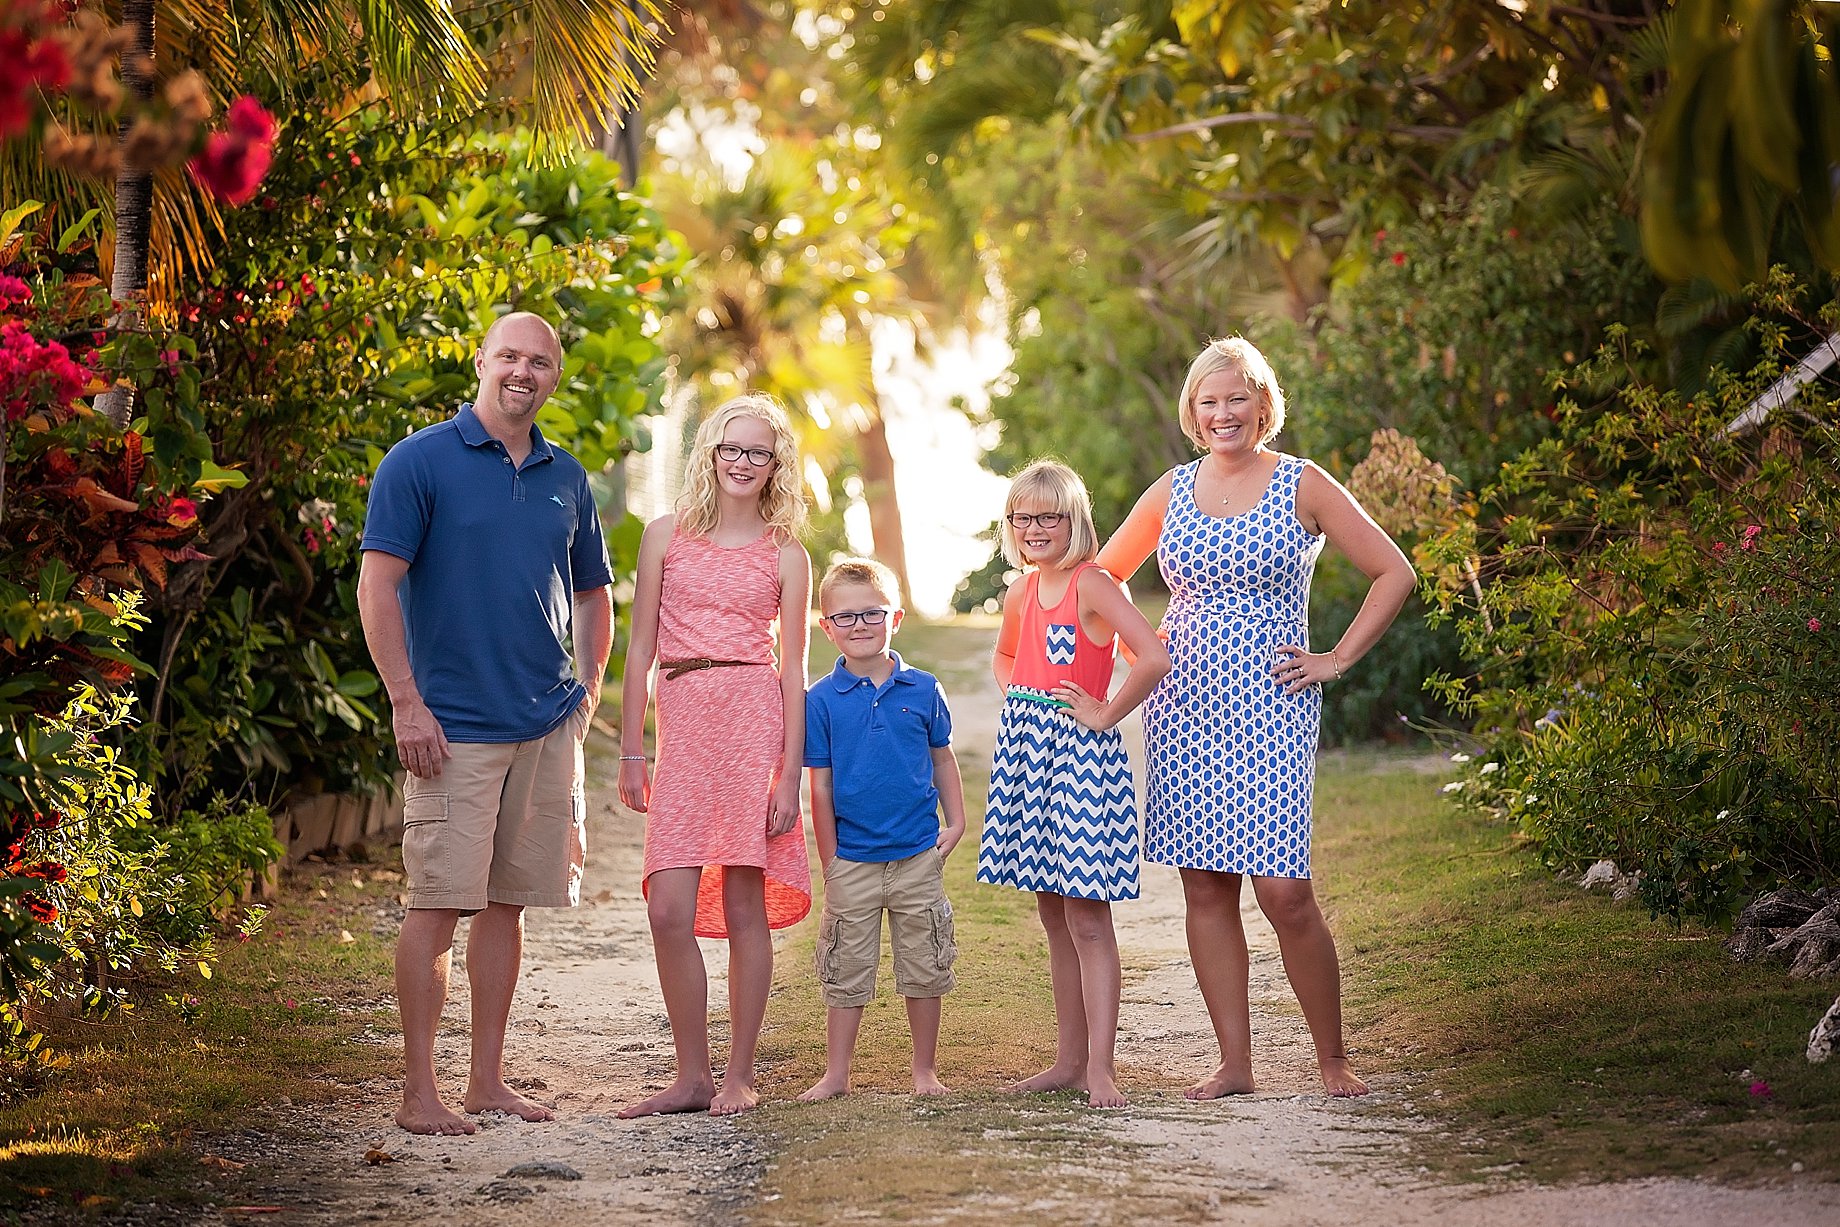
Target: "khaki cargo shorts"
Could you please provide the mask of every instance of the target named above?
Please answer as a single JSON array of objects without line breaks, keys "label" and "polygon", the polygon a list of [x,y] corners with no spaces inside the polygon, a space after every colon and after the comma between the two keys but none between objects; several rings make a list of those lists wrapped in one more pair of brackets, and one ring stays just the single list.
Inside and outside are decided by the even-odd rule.
[{"label": "khaki cargo shorts", "polygon": [[881,917],[888,912],[897,993],[907,998],[939,998],[956,986],[953,970],[956,954],[952,910],[943,888],[943,859],[937,849],[928,849],[915,856],[893,862],[856,862],[834,857],[825,873],[825,894],[815,961],[827,1006],[843,1008],[867,1005],[874,995],[881,945]]},{"label": "khaki cargo shorts", "polygon": [[582,745],[588,721],[580,708],[546,737],[519,743],[450,743],[452,757],[432,780],[409,775],[405,786],[403,856],[409,883],[408,908],[483,911],[488,902],[523,906],[566,907],[578,904],[585,854],[585,810]]}]

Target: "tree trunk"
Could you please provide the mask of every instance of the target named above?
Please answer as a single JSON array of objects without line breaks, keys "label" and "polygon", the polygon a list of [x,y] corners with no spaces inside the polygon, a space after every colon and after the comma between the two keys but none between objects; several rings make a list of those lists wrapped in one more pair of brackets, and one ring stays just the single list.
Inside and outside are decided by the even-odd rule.
[{"label": "tree trunk", "polygon": [[[112,324],[113,331],[130,331],[140,326],[140,308],[145,296],[152,221],[153,176],[149,170],[123,162],[117,172],[115,222],[116,229],[111,297],[122,305]],[[122,79],[136,97],[144,102],[152,99],[155,19],[155,0],[124,0],[122,24],[135,32],[134,48],[122,58]],[[97,398],[95,408],[121,430],[130,421],[135,392],[132,386],[118,385]],[[124,141],[134,120],[130,119],[121,131]]]},{"label": "tree trunk", "polygon": [[901,514],[896,497],[894,461],[887,437],[885,421],[877,406],[877,411],[857,437],[865,502],[870,512],[871,530],[875,557],[893,571],[902,590],[903,605],[911,602],[912,592],[907,563]]}]

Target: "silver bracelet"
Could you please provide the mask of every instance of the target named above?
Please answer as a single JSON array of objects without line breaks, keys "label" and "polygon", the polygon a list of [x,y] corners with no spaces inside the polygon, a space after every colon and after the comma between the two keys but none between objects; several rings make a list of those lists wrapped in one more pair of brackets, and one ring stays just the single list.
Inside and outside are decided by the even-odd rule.
[{"label": "silver bracelet", "polygon": [[623,755],[619,756],[619,761],[648,761],[649,755],[640,754],[638,755]]}]

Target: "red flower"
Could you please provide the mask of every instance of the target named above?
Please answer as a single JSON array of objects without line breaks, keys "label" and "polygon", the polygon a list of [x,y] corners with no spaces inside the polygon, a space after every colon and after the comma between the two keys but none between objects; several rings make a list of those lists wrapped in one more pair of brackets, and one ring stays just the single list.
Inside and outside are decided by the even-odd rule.
[{"label": "red flower", "polygon": [[55,923],[59,916],[58,908],[39,896],[27,894],[20,897],[34,921],[44,924]]},{"label": "red flower", "polygon": [[34,829],[44,830],[55,829],[62,822],[62,815],[55,812],[48,814],[36,811],[32,816],[30,826]]},{"label": "red flower", "polygon": [[240,205],[253,197],[272,160],[272,148],[277,130],[274,119],[253,97],[245,95],[232,104],[227,115],[227,131],[212,134],[207,140],[205,149],[188,163],[194,175],[208,189],[234,205]]},{"label": "red flower", "polygon": [[175,527],[188,527],[198,520],[197,504],[189,498],[181,496],[173,496],[163,502],[156,511],[157,518]]},{"label": "red flower", "polygon": [[67,880],[68,872],[65,866],[53,861],[40,861],[22,865],[17,868],[16,873],[20,876],[53,883],[61,883]]},{"label": "red flower", "polygon": [[1821,621],[1817,618],[1811,617],[1807,623],[1808,630],[1818,632],[1822,626]]},{"label": "red flower", "polygon": [[8,275],[0,275],[0,308],[12,303],[29,301],[31,297],[31,289],[22,279]]},{"label": "red flower", "polygon": [[1406,254],[1402,251],[1395,251],[1391,257],[1392,263],[1396,266],[1403,266],[1407,259]]}]

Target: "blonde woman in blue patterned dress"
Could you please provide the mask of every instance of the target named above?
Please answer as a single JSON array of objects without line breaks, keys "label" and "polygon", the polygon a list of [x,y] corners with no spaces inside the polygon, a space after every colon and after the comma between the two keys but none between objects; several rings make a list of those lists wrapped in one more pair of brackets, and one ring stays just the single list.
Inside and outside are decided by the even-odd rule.
[{"label": "blonde woman in blue patterned dress", "polygon": [[[1142,497],[1097,560],[1113,575],[1127,581],[1154,549],[1172,597],[1162,626],[1174,668],[1144,705],[1147,782],[1143,822],[1143,858],[1181,869],[1191,961],[1222,1052],[1219,1068],[1186,1092],[1194,1100],[1254,1091],[1250,1046],[1249,959],[1239,908],[1242,878],[1251,877],[1257,902],[1279,936],[1283,963],[1310,1029],[1325,1090],[1333,1096],[1361,1095],[1369,1089],[1350,1066],[1343,1035],[1337,951],[1312,890],[1309,852],[1322,685],[1338,680],[1378,642],[1413,590],[1416,575],[1406,557],[1342,486],[1313,463],[1269,448],[1284,422],[1284,396],[1266,358],[1243,338],[1211,342],[1191,364],[1178,404],[1181,426],[1204,456],[1163,475]],[[1307,617],[1310,580],[1325,539],[1347,555],[1372,582],[1360,611],[1340,640],[1326,652],[1309,651]]]}]

